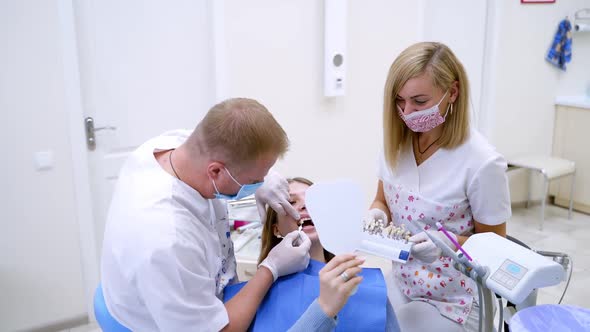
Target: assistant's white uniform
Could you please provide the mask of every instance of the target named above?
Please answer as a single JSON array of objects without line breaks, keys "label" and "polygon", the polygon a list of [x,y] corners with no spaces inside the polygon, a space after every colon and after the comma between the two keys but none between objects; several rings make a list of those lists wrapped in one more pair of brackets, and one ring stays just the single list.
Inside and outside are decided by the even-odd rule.
[{"label": "assistant's white uniform", "polygon": [[[440,222],[450,231],[458,235],[470,236],[474,231],[473,220],[486,225],[496,225],[506,222],[511,216],[511,211],[505,159],[476,130],[471,130],[469,137],[463,144],[453,149],[439,149],[418,167],[410,144],[401,151],[397,167],[392,170],[381,155],[378,174],[382,182],[386,203],[391,213],[392,220],[395,225],[404,225],[409,229],[428,229],[434,227],[436,222]],[[434,322],[433,326],[440,325],[437,320],[443,316],[457,323],[458,330],[478,313],[471,312],[475,306],[474,299],[477,290],[475,282],[454,268],[450,257],[443,257],[430,264],[411,258],[407,264],[394,264],[393,271],[394,281],[408,301],[422,301],[435,307],[440,315],[424,320]],[[402,315],[399,320],[402,330],[409,329]]]},{"label": "assistant's white uniform", "polygon": [[154,151],[176,148],[185,141],[189,133],[185,131],[176,131],[166,133],[147,142],[133,152],[121,170],[109,212],[104,238],[101,265],[101,280],[106,304],[113,317],[132,331],[218,331],[230,321],[221,298],[224,287],[234,280],[236,266],[227,215],[227,209],[224,201],[205,199],[197,191],[166,172],[158,163],[153,155]]}]

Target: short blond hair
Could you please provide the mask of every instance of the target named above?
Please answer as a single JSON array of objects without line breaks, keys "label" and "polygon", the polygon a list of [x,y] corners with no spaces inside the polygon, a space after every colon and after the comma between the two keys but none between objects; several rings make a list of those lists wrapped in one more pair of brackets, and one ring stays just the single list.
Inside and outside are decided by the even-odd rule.
[{"label": "short blond hair", "polygon": [[400,117],[396,108],[396,97],[407,81],[424,73],[429,72],[435,87],[445,90],[449,89],[454,81],[458,82],[459,94],[453,105],[453,113],[447,115],[439,142],[441,147],[450,149],[461,145],[467,138],[469,134],[469,114],[468,110],[469,90],[469,83],[464,67],[452,51],[445,44],[434,42],[421,42],[410,46],[401,53],[394,61],[391,66],[386,80],[384,96],[383,127],[384,148],[385,158],[388,164],[393,170],[396,166],[399,155],[402,148],[407,145],[415,134],[408,128]]},{"label": "short blond hair", "polygon": [[281,157],[285,154],[289,146],[289,141],[286,133],[265,106],[255,100],[246,98],[232,98],[219,103],[212,107],[201,121],[188,139],[189,147],[207,155],[211,158],[221,161],[239,168],[263,156],[270,155]]}]

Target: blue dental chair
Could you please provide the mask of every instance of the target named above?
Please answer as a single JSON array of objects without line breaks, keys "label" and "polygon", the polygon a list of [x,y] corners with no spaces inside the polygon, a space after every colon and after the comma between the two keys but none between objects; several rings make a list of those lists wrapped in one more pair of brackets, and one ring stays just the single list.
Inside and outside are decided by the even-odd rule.
[{"label": "blue dental chair", "polygon": [[108,310],[105,302],[103,292],[100,283],[95,292],[94,299],[94,313],[97,321],[102,331],[107,332],[130,332],[132,331],[122,325],[112,317]]}]

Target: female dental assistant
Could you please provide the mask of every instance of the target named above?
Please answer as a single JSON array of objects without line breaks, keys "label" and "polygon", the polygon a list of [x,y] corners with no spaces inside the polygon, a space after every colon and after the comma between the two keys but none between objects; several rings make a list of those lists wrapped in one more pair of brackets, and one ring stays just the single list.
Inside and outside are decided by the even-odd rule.
[{"label": "female dental assistant", "polygon": [[[390,220],[396,225],[412,224],[426,231],[440,221],[461,244],[473,233],[494,232],[505,237],[506,221],[511,217],[511,212],[505,160],[479,133],[470,127],[468,110],[469,90],[468,80],[463,66],[449,48],[441,43],[423,42],[411,46],[402,52],[391,65],[385,86],[383,119],[384,145],[378,168],[378,191],[366,218]],[[440,257],[441,252],[423,231],[409,238],[415,243],[408,264],[393,264],[394,283],[403,294],[404,305],[396,306],[396,314],[402,331],[421,331],[430,329],[434,326],[440,331],[468,331],[477,329],[478,317],[477,304],[474,297],[477,291],[475,282],[454,269],[450,257]],[[453,244],[440,232],[431,232],[453,248]]]}]

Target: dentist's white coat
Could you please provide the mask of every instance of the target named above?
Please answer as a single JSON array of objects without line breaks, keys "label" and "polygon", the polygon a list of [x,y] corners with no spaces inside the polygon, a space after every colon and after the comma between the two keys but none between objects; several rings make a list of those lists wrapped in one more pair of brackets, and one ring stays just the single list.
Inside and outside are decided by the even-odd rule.
[{"label": "dentist's white coat", "polygon": [[108,217],[104,240],[101,265],[101,281],[107,306],[111,314],[122,324],[135,331],[218,331],[229,322],[227,312],[221,298],[224,287],[234,279],[236,265],[229,230],[226,205],[222,201],[205,199],[195,190],[163,170],[153,155],[154,150],[166,150],[175,148],[185,141],[189,133],[181,130],[164,134],[145,143],[133,153],[123,167],[116,187]]}]

